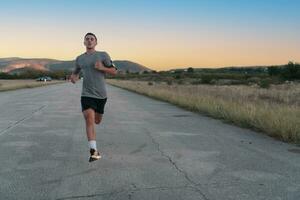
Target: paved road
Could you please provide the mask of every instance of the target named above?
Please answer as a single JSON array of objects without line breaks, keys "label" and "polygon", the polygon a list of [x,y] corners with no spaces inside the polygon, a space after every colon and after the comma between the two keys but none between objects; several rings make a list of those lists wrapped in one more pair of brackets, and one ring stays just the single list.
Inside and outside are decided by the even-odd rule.
[{"label": "paved road", "polygon": [[0,199],[10,200],[15,199],[99,199],[174,200],[178,199],[191,200],[273,200],[300,199],[300,147],[278,141],[258,133],[226,124],[220,121],[186,111],[175,106],[108,85],[108,99],[102,123],[96,128],[98,134],[97,139],[98,146],[104,153],[103,159],[93,163],[88,163],[88,151],[83,118],[80,111],[80,96],[81,84],[67,83],[38,88],[13,91],[0,93]]}]

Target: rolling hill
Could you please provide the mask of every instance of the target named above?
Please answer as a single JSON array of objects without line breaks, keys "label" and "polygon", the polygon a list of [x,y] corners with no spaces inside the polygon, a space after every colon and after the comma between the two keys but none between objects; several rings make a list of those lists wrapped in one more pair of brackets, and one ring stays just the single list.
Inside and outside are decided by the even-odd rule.
[{"label": "rolling hill", "polygon": [[[43,71],[45,71],[69,70],[69,71],[73,70],[75,65],[75,61],[74,60],[70,61],[64,61],[52,59],[42,58],[25,58],[11,57],[9,58],[0,58],[0,72],[11,73],[19,73],[27,69],[31,69]],[[140,64],[131,61],[123,60],[115,60],[114,63],[117,67],[119,71],[123,71],[123,72],[127,71],[132,72],[151,71],[152,70]]]}]

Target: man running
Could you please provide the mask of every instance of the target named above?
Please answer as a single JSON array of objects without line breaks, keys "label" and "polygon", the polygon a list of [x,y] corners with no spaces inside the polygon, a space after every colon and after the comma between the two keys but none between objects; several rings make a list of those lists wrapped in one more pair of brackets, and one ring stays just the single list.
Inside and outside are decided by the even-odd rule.
[{"label": "man running", "polygon": [[80,70],[83,72],[83,82],[81,96],[81,105],[82,111],[86,124],[86,132],[90,150],[90,155],[89,162],[91,162],[100,159],[101,157],[96,145],[96,134],[94,124],[100,124],[103,116],[104,111],[104,107],[107,100],[107,97],[105,81],[105,73],[116,75],[117,73],[117,68],[114,66],[110,57],[105,51],[96,51],[95,47],[97,44],[97,37],[92,33],[87,33],[84,38],[84,44],[86,47],[86,52],[80,55],[76,58],[75,67],[70,78],[71,82],[75,84],[79,77]]}]

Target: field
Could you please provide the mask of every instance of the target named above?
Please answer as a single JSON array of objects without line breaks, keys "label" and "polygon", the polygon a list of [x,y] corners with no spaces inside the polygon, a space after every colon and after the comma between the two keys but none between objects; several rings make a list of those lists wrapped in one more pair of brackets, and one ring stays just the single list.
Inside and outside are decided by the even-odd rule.
[{"label": "field", "polygon": [[55,80],[46,82],[41,82],[33,80],[16,80],[18,79],[12,80],[8,80],[0,79],[0,92],[3,91],[19,89],[24,88],[30,88],[43,86],[60,83],[64,83],[66,81],[59,81]]},{"label": "field", "polygon": [[284,141],[300,143],[300,83],[293,83],[276,85],[272,85],[267,89],[255,85],[251,86],[245,85],[209,85],[201,84],[197,85],[167,84],[164,82],[155,82],[132,80],[127,80],[107,79],[107,83],[158,99],[169,102],[192,111],[197,112],[232,123],[239,126],[250,128],[280,139]]}]

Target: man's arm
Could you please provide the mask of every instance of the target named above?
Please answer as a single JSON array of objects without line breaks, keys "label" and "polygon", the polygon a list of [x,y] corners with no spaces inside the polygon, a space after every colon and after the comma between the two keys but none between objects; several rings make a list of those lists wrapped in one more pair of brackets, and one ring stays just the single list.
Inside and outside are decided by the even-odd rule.
[{"label": "man's arm", "polygon": [[112,74],[112,75],[116,75],[117,73],[117,69],[113,64],[110,66],[104,66],[104,65],[101,61],[97,61],[95,65],[95,68],[105,73]]},{"label": "man's arm", "polygon": [[96,62],[95,68],[97,68],[97,69],[102,71],[102,72],[110,74],[115,75],[117,74],[117,70],[118,70],[116,66],[113,63],[108,53],[104,52],[104,54],[105,58],[103,62],[99,61]]},{"label": "man's arm", "polygon": [[74,85],[79,78],[79,74],[81,70],[81,68],[79,64],[78,63],[78,56],[75,61],[75,66],[74,70],[73,70],[70,78],[72,83],[74,83]]}]

